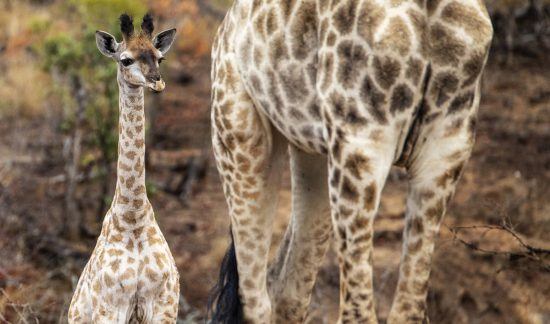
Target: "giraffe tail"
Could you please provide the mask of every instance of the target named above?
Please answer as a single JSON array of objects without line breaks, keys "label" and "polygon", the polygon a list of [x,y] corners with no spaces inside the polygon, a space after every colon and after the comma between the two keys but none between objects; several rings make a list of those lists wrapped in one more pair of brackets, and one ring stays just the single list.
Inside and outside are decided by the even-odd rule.
[{"label": "giraffe tail", "polygon": [[238,292],[239,284],[239,276],[237,268],[237,263],[235,246],[232,232],[230,230],[231,239],[231,243],[222,261],[218,281],[210,293],[208,304],[208,314],[211,314],[211,323],[232,324],[239,324],[244,322],[243,317],[242,306]]}]

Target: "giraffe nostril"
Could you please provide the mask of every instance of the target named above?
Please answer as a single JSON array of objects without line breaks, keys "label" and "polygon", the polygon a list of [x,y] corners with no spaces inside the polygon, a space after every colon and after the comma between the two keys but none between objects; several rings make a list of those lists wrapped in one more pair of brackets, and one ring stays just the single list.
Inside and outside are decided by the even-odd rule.
[{"label": "giraffe nostril", "polygon": [[159,75],[151,75],[153,76],[149,76],[148,79],[153,82],[157,82],[161,80],[161,76]]}]

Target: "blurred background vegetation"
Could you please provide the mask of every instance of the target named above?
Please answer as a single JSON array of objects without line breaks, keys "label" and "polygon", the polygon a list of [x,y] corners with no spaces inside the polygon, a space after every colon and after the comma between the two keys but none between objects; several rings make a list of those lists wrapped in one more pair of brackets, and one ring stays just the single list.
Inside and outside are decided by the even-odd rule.
[{"label": "blurred background vegetation", "polygon": [[[228,223],[224,200],[210,153],[209,122],[209,89],[210,45],[218,25],[232,0],[0,0],[0,323],[63,322],[73,288],[94,244],[113,193],[117,144],[118,92],[116,81],[116,65],[97,51],[94,38],[95,29],[107,30],[121,40],[118,18],[123,11],[133,15],[136,22],[149,10],[156,18],[156,32],[172,27],[178,28],[177,40],[161,71],[167,82],[167,90],[161,95],[146,93],[148,191],[182,276],[181,322],[197,322],[204,314],[204,304],[226,244]],[[550,190],[550,72],[547,53],[550,49],[550,8],[547,0],[487,0],[496,33],[484,84],[477,145],[446,222],[447,227],[468,224],[499,224],[505,217],[531,242],[543,246],[550,241],[550,206],[547,200]],[[478,318],[486,318],[478,322],[528,323],[550,322],[550,278],[538,263],[518,262],[507,257],[478,255],[461,246],[449,244],[436,257],[436,268],[430,290],[430,317],[437,323],[469,323]],[[379,273],[377,292],[384,301],[391,298],[399,255],[403,196],[406,189],[401,171],[394,169],[383,200],[376,242],[381,248],[375,258]],[[337,268],[333,255],[329,255],[320,275],[312,307],[311,323],[330,323],[336,313],[337,297]],[[282,204],[275,234],[275,243],[284,230],[290,203],[288,177],[285,173],[286,184],[281,191]],[[475,243],[518,249],[506,234],[497,234]],[[443,240],[453,241],[452,231],[442,231]],[[498,269],[512,269],[509,274],[495,275]],[[382,301],[379,312],[387,312]]]},{"label": "blurred background vegetation", "polygon": [[[23,1],[1,0],[0,5],[0,122],[7,127],[2,135],[6,141],[0,153],[2,160],[0,164],[1,191],[9,190],[21,208],[17,212],[3,194],[0,206],[0,218],[3,224],[13,216],[18,225],[5,228],[4,237],[15,236],[15,241],[1,243],[2,251],[13,257],[18,255],[25,259],[31,250],[47,249],[36,253],[48,255],[42,265],[50,265],[58,252],[84,256],[89,253],[89,240],[97,236],[103,216],[109,206],[113,194],[118,128],[118,89],[116,81],[116,64],[99,53],[95,43],[95,30],[100,29],[112,33],[118,40],[122,39],[118,19],[122,12],[135,16],[136,25],[148,10],[155,15],[156,32],[169,27],[178,27],[178,38],[169,56],[163,72],[169,83],[185,84],[191,82],[193,65],[199,64],[200,75],[207,75],[210,44],[221,14],[229,4],[223,1],[200,4],[194,1],[100,0],[27,0]],[[66,305],[55,302],[56,281],[49,287],[42,287],[54,294],[50,296],[39,289],[34,297],[42,301],[28,307],[9,307],[13,294],[28,299],[25,291],[6,286],[6,268],[0,265],[0,321],[24,321],[38,318],[43,322],[55,321],[58,317],[63,321],[62,310]],[[168,166],[170,172],[183,174],[174,184],[161,178],[158,185],[170,193],[182,206],[197,177],[204,176],[205,160],[203,150],[198,153],[185,151],[182,158]],[[154,120],[155,108],[161,100],[161,95],[147,94],[147,114]],[[187,105],[200,105],[207,109],[207,98],[200,99],[192,98]],[[149,145],[155,147],[154,131],[150,122],[147,129]],[[36,211],[43,208],[50,216],[46,219],[38,219]],[[156,183],[148,182],[149,195],[153,195],[157,189]],[[39,191],[37,195],[28,192],[29,188]],[[37,182],[19,180],[34,177]],[[68,283],[69,287],[74,283],[61,280],[58,284]],[[57,301],[65,304],[67,295]],[[83,266],[80,260],[75,269]],[[208,14],[201,14],[201,6]],[[74,280],[72,273],[67,279]]]}]

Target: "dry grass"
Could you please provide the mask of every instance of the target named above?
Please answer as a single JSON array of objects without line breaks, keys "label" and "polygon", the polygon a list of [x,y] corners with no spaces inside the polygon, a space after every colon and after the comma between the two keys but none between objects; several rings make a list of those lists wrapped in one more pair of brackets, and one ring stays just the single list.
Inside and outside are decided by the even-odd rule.
[{"label": "dry grass", "polygon": [[[36,60],[33,45],[39,40],[37,30],[43,29],[47,25],[51,15],[45,10],[31,7],[26,1],[12,2],[9,10],[0,10],[0,45],[4,47],[4,51],[0,51],[0,117],[19,117],[28,118],[37,117],[43,114],[45,110],[45,104],[51,89],[51,78],[41,69],[40,62]],[[20,17],[27,17],[27,19],[20,19]]]},{"label": "dry grass", "polygon": [[7,117],[19,117],[28,118],[39,117],[44,113],[51,87],[51,80],[47,74],[40,70],[36,63],[24,58],[20,59],[10,59],[7,63],[10,67],[0,80],[0,98],[3,98],[0,102],[0,118]]},{"label": "dry grass", "polygon": [[23,264],[17,267],[11,268],[9,273],[0,271],[0,278],[7,283],[5,288],[0,289],[0,322],[14,323],[35,323],[44,322],[45,319],[40,318],[44,311],[51,311],[55,306],[58,297],[54,291],[47,289],[51,284],[50,278],[46,275],[41,274],[38,270],[30,265]]}]

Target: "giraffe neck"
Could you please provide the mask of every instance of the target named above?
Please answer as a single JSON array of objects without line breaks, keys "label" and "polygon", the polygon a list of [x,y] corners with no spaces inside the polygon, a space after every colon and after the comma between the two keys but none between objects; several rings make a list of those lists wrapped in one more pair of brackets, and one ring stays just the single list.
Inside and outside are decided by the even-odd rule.
[{"label": "giraffe neck", "polygon": [[112,205],[116,210],[125,211],[141,211],[150,206],[150,204],[147,198],[145,187],[145,123],[144,100],[144,91],[142,87],[133,87],[127,83],[119,73],[117,79],[119,87],[119,129],[118,152],[116,194]]}]

